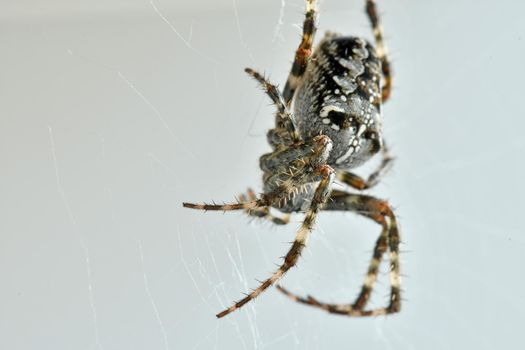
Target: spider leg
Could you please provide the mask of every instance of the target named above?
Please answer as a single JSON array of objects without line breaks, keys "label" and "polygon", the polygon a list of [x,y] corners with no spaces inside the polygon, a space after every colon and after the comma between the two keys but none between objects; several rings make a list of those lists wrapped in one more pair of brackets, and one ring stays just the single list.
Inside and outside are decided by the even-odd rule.
[{"label": "spider leg", "polygon": [[248,211],[263,207],[267,207],[265,201],[261,199],[257,199],[244,202],[223,204],[212,204],[204,203],[200,204],[183,202],[183,207],[194,209],[202,210],[209,211],[207,210],[214,211],[223,211],[244,210]]},{"label": "spider leg", "polygon": [[284,101],[283,97],[281,93],[276,86],[271,83],[263,76],[254,70],[250,68],[245,68],[245,72],[247,73],[260,83],[260,85],[276,106],[278,111],[278,116],[280,119],[279,125],[286,129],[289,133],[291,137],[294,142],[299,142],[300,138],[298,132],[297,133],[293,114],[289,110],[286,105]]},{"label": "spider leg", "polygon": [[385,220],[381,220],[382,230],[380,236],[376,242],[365,280],[358,296],[351,306],[351,310],[348,305],[328,307],[324,304],[311,296],[301,297],[289,291],[285,288],[281,286],[277,286],[278,289],[293,300],[300,303],[316,306],[325,309],[330,312],[338,313],[343,310],[353,316],[367,316],[367,314],[360,315],[355,312],[358,311],[362,311],[369,299],[379,271],[378,270],[384,254],[388,247],[388,226]]},{"label": "spider leg", "polygon": [[307,242],[316,220],[319,211],[326,201],[329,195],[331,184],[334,178],[334,171],[329,165],[321,165],[313,171],[323,176],[317,187],[311,202],[310,206],[306,212],[305,217],[301,226],[297,232],[294,242],[286,255],[285,255],[283,264],[273,273],[271,277],[263,281],[260,285],[244,298],[237,302],[232,306],[216,315],[219,319],[238,309],[255,298],[263,292],[269,287],[274,284],[291,268],[295,266],[301,254],[303,249]]},{"label": "spider leg", "polygon": [[[337,210],[352,211],[367,217],[382,225],[382,232],[377,241],[367,274],[359,295],[353,304],[333,304],[321,302],[311,296],[303,297],[297,295],[280,286],[276,288],[295,301],[323,309],[330,313],[352,316],[374,316],[400,312],[400,300],[399,243],[400,239],[396,219],[388,203],[370,196],[358,194],[352,194],[341,191],[333,190],[329,199],[323,210]],[[388,248],[390,252],[390,282],[391,286],[390,301],[387,307],[370,310],[363,310],[369,298],[378,274],[378,269],[382,256]]]},{"label": "spider leg", "polygon": [[[268,220],[277,225],[284,225],[288,224],[291,216],[287,214],[280,217],[271,214],[269,207],[261,207],[259,208],[255,208],[250,210],[246,210],[247,214],[255,217]],[[247,202],[249,197],[249,200],[255,200],[256,198],[255,194],[252,189],[248,189],[248,193],[247,196],[243,194],[240,195],[239,198],[241,202]]]},{"label": "spider leg", "polygon": [[[283,151],[279,156],[281,160],[289,159],[284,168],[274,174],[270,174],[266,181],[268,185],[260,198],[256,198],[246,201],[240,201],[236,203],[220,204],[211,204],[205,203],[199,204],[183,202],[183,206],[187,208],[215,211],[222,211],[245,210],[249,211],[275,205],[279,208],[279,205],[285,203],[298,193],[307,185],[319,181],[323,178],[324,174],[317,170],[325,163],[332,146],[332,141],[325,135],[319,135],[307,143],[303,143],[291,146]],[[264,163],[269,169],[275,166],[275,157],[270,157],[263,162]],[[305,167],[313,167],[314,171],[310,170],[306,172]]]},{"label": "spider leg", "polygon": [[303,23],[303,31],[300,44],[295,54],[295,58],[285,86],[283,94],[286,104],[290,103],[303,75],[304,74],[310,57],[312,53],[312,46],[316,30],[316,24],[315,24],[317,15],[316,0],[307,0],[307,5],[305,19]]},{"label": "spider leg", "polygon": [[387,49],[383,39],[383,30],[381,25],[379,21],[379,17],[377,12],[376,5],[374,0],[366,0],[366,12],[368,16],[371,23],[374,36],[376,44],[376,50],[380,60],[382,64],[382,71],[384,79],[384,83],[382,87],[382,101],[385,102],[389,99],[391,93],[392,83],[392,79],[391,68],[387,53]]},{"label": "spider leg", "polygon": [[350,186],[353,188],[360,190],[370,189],[379,183],[384,175],[390,170],[393,164],[395,158],[391,155],[388,149],[384,143],[382,150],[382,160],[377,169],[370,174],[366,180],[363,178],[353,173],[346,171],[339,171],[337,174],[337,179]]}]

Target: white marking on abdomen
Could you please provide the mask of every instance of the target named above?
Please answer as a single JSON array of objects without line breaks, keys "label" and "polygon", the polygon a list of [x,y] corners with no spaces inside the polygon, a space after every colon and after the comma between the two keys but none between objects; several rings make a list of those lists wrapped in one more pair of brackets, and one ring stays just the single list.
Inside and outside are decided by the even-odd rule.
[{"label": "white marking on abdomen", "polygon": [[338,106],[334,105],[327,105],[321,109],[320,114],[321,118],[326,118],[331,111],[339,112],[344,113],[345,111],[344,109]]},{"label": "white marking on abdomen", "polygon": [[345,154],[336,160],[336,164],[339,164],[343,162],[353,153],[354,153],[355,148],[354,147],[350,147]]},{"label": "white marking on abdomen", "polygon": [[366,125],[362,124],[361,124],[356,135],[354,137],[350,138],[349,145],[352,145],[343,156],[339,157],[336,161],[336,164],[340,164],[346,160],[349,157],[357,150],[359,149],[358,142],[358,140],[362,134],[363,134],[366,129]]}]

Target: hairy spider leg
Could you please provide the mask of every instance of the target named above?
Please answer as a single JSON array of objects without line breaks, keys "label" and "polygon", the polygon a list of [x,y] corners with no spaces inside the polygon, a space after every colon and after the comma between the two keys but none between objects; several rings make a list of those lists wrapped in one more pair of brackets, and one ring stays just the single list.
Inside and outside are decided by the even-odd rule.
[{"label": "hairy spider leg", "polygon": [[221,312],[216,315],[219,319],[240,308],[258,296],[268,288],[282,278],[284,274],[296,264],[306,244],[315,224],[318,212],[325,203],[329,195],[332,182],[335,176],[334,170],[329,165],[321,165],[314,171],[323,177],[317,187],[302,224],[297,232],[293,243],[287,254],[285,255],[283,264],[267,279],[263,281],[260,285],[244,298],[237,302],[229,308]]},{"label": "hairy spider leg", "polygon": [[[290,220],[290,214],[285,214],[280,217],[275,215],[271,215],[269,207],[260,207],[262,208],[257,208],[249,210],[246,210],[246,213],[251,216],[270,221],[274,224],[279,225],[284,225],[288,224]],[[242,194],[238,197],[241,202],[246,202],[256,200],[256,195],[252,189],[248,189],[247,194],[248,195]]]},{"label": "hairy spider leg", "polygon": [[[236,203],[214,204],[204,203],[193,203],[183,202],[183,207],[194,209],[209,211],[220,211],[251,210],[273,206],[280,208],[288,202],[292,196],[298,194],[308,184],[315,183],[321,180],[323,174],[318,171],[319,167],[324,165],[332,146],[331,140],[326,135],[319,135],[309,142],[292,145],[285,149],[262,156],[266,159],[262,163],[276,171],[266,178],[266,185],[265,193],[261,193],[261,198],[254,198],[245,202],[239,201]],[[284,167],[272,168],[279,163],[279,158],[282,161],[288,157],[292,157],[291,161],[284,163]],[[316,168],[311,169],[312,165]]]},{"label": "hairy spider leg", "polygon": [[279,121],[277,124],[281,127],[288,131],[293,142],[300,142],[300,137],[296,129],[295,123],[293,115],[289,110],[280,91],[261,74],[250,68],[245,68],[245,72],[257,80],[265,92],[270,98],[273,102],[277,108],[278,112],[277,116]]},{"label": "hairy spider leg", "polygon": [[278,202],[295,190],[289,187],[287,183],[283,185],[278,186],[275,191],[269,194],[263,194],[261,198],[255,198],[245,202],[241,201],[237,203],[212,204],[206,203],[193,203],[183,202],[183,207],[200,210],[209,211],[227,211],[244,210],[249,212],[253,210],[257,210],[266,208],[275,202]]},{"label": "hairy spider leg", "polygon": [[224,211],[243,210],[247,210],[247,211],[267,206],[266,201],[262,199],[255,199],[247,202],[232,203],[224,204],[193,203],[183,202],[183,207],[194,209],[209,211]]},{"label": "hairy spider leg", "polygon": [[359,190],[364,190],[369,189],[373,187],[379,183],[384,176],[391,168],[395,159],[390,153],[389,150],[385,144],[383,144],[382,151],[382,160],[377,169],[372,172],[366,180],[358,175],[351,172],[345,171],[337,171],[337,179],[348,185],[353,188]]},{"label": "hairy spider leg", "polygon": [[[399,312],[401,304],[399,257],[399,246],[400,240],[397,222],[392,210],[387,202],[370,196],[348,193],[341,191],[333,190],[323,210],[351,211],[370,218],[382,226],[382,231],[376,243],[371,261],[360,293],[353,304],[332,304],[319,301],[312,296],[302,297],[295,294],[280,286],[276,288],[295,301],[322,309],[330,313],[359,317],[383,315]],[[390,301],[387,307],[370,310],[363,310],[369,299],[378,274],[378,269],[383,255],[388,248],[390,252],[390,282],[391,286]]]},{"label": "hairy spider leg", "polygon": [[384,79],[384,83],[382,87],[382,101],[385,102],[388,100],[391,94],[392,84],[392,76],[390,63],[388,57],[387,49],[383,39],[383,30],[379,20],[376,5],[374,0],[367,0],[365,9],[371,23],[372,28],[376,44],[376,51],[382,65],[382,71]]},{"label": "hairy spider leg", "polygon": [[317,4],[317,0],[307,0],[307,7],[305,17],[303,24],[303,31],[300,44],[296,51],[293,64],[285,85],[283,94],[285,102],[288,105],[292,99],[297,88],[300,84],[301,79],[305,72],[307,65],[312,54],[312,47],[316,31]]}]

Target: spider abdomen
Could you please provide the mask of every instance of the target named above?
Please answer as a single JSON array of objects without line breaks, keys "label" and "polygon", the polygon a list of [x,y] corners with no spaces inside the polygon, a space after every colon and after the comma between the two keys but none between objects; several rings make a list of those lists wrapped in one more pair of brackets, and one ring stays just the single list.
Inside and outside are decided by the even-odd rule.
[{"label": "spider abdomen", "polygon": [[299,133],[303,139],[308,140],[320,134],[328,135],[333,142],[333,148],[327,164],[340,169],[357,167],[381,149],[381,63],[373,46],[362,38],[354,37],[342,37],[329,32],[315,50],[306,70],[305,76],[294,97],[294,112]]}]

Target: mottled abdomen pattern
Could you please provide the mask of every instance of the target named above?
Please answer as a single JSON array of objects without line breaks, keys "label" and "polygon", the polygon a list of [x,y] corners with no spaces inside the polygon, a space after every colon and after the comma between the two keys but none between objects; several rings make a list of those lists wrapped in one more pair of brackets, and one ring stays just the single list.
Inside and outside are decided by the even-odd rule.
[{"label": "mottled abdomen pattern", "polygon": [[358,37],[344,37],[328,32],[316,49],[307,67],[305,75],[294,97],[293,107],[298,129],[303,139],[308,140],[320,134],[328,135],[334,144],[327,163],[337,169],[353,168],[363,163],[381,149],[381,63],[376,54],[374,47],[365,40]]}]

